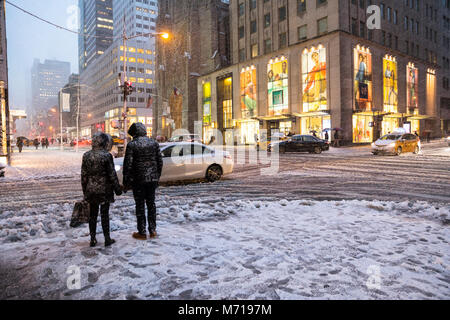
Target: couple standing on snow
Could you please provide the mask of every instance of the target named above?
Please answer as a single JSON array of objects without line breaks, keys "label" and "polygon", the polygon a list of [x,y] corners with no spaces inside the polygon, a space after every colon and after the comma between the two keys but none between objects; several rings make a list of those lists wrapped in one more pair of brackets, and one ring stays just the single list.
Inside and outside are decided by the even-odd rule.
[{"label": "couple standing on snow", "polygon": [[146,127],[141,123],[133,123],[128,132],[134,139],[127,146],[123,170],[123,187],[119,183],[112,156],[109,152],[112,147],[112,140],[109,135],[102,133],[94,134],[92,141],[92,150],[85,153],[83,157],[81,179],[84,198],[90,205],[90,212],[89,227],[91,239],[90,244],[92,248],[97,244],[96,235],[97,218],[100,210],[102,227],[105,239],[105,246],[109,246],[116,242],[110,236],[110,229],[109,212],[110,204],[114,202],[114,193],[118,196],[132,189],[136,205],[137,227],[138,231],[133,234],[134,239],[147,240],[146,228],[145,205],[147,205],[148,230],[151,238],[156,237],[156,215],[155,194],[161,174],[163,165],[162,157],[158,143],[154,140],[147,137]]}]

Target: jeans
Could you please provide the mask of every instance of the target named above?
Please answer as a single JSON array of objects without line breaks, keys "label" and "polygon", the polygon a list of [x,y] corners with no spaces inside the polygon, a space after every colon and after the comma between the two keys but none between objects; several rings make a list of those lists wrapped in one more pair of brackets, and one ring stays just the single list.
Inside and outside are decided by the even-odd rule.
[{"label": "jeans", "polygon": [[148,229],[150,233],[155,232],[156,230],[156,216],[155,193],[159,183],[153,182],[133,187],[133,193],[136,204],[137,227],[139,234],[144,235],[146,234],[146,224],[145,209],[145,205],[147,205],[147,209]]},{"label": "jeans", "polygon": [[110,240],[110,226],[109,213],[110,203],[99,204],[95,203],[90,203],[90,212],[89,227],[91,239],[95,239],[96,235],[96,228],[99,211],[100,208],[102,228],[105,240]]}]

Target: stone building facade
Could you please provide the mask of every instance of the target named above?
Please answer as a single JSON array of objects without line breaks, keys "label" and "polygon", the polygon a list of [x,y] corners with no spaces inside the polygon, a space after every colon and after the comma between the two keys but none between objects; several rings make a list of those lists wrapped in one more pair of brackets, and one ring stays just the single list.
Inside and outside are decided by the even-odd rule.
[{"label": "stone building facade", "polygon": [[[339,137],[350,143],[370,143],[382,135],[401,127],[424,136],[439,137],[448,126],[449,70],[449,22],[450,12],[448,1],[394,1],[338,0],[334,1],[308,0],[248,1],[230,0],[230,13],[232,66],[200,77],[198,83],[198,120],[203,124],[203,138],[207,141],[216,130],[221,131],[227,142],[252,143],[275,129],[284,133],[307,134],[314,132],[324,138],[327,131],[331,140],[338,128]],[[381,29],[369,29],[366,24],[373,15],[366,12],[369,5],[376,5],[380,13]]]},{"label": "stone building facade", "polygon": [[10,129],[10,125],[9,121],[10,117],[9,110],[8,87],[8,75],[7,52],[6,30],[5,15],[5,1],[1,1],[0,4],[0,175],[1,173],[1,168],[10,163],[10,134],[9,136]]},{"label": "stone building facade", "polygon": [[157,128],[155,134],[170,137],[173,131],[182,128],[193,132],[194,122],[198,119],[197,104],[197,81],[198,77],[222,68],[230,64],[229,52],[228,11],[228,1],[220,0],[201,0],[187,1],[159,0],[159,15],[156,30],[169,32],[171,36],[169,40],[159,39],[157,43],[157,91],[155,95],[155,110],[154,121]]}]

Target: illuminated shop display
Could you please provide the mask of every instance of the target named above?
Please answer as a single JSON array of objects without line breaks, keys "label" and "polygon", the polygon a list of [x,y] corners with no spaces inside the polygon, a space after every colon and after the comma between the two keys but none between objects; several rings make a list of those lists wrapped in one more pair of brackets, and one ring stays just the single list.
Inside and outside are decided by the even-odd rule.
[{"label": "illuminated shop display", "polygon": [[257,80],[256,69],[253,65],[252,67],[243,68],[241,72],[240,81],[241,98],[241,102],[242,118],[247,119],[251,118],[257,115]]},{"label": "illuminated shop display", "polygon": [[353,115],[353,142],[356,143],[369,143],[373,141],[373,117],[371,116],[357,115]]},{"label": "illuminated shop display", "polygon": [[271,60],[268,65],[268,71],[267,75],[268,79],[268,106],[269,116],[273,116],[282,115],[288,112],[289,108],[288,103],[288,87],[289,83],[288,78],[288,60],[284,57]]},{"label": "illuminated shop display", "polygon": [[203,84],[203,124],[205,125],[210,125],[211,123],[211,82],[207,82]]},{"label": "illuminated shop display", "polygon": [[314,47],[309,50],[305,50],[302,55],[302,65],[303,101],[303,112],[311,112],[328,110],[327,97],[327,67],[326,50],[322,45],[317,48]]},{"label": "illuminated shop display", "polygon": [[409,63],[406,70],[407,74],[406,76],[407,82],[407,104],[408,110],[414,109],[418,109],[419,107],[418,94],[418,87],[419,82],[418,75],[418,70],[413,63]]},{"label": "illuminated shop display", "polygon": [[354,50],[354,79],[355,101],[354,110],[359,112],[370,111],[372,110],[372,56],[369,49],[358,45]]},{"label": "illuminated shop display", "polygon": [[385,112],[394,113],[398,113],[398,82],[397,63],[395,58],[388,55],[386,55],[383,60],[383,103]]}]

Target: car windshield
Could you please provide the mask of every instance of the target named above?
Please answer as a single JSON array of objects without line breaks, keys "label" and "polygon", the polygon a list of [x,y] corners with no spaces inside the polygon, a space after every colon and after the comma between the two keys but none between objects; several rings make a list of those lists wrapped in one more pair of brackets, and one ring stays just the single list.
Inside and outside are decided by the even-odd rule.
[{"label": "car windshield", "polygon": [[401,135],[395,135],[389,134],[387,135],[386,135],[379,139],[383,141],[390,140],[397,140],[401,138]]}]

